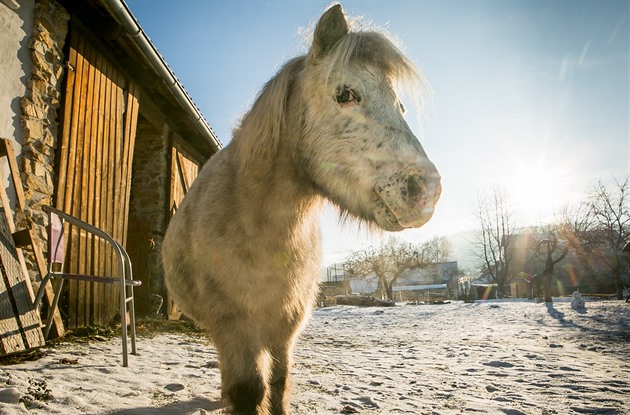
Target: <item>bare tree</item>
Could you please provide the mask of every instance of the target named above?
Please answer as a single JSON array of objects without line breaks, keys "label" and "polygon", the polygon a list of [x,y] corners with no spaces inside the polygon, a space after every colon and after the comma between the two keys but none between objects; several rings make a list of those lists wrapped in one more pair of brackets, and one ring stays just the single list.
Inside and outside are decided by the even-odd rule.
[{"label": "bare tree", "polygon": [[510,209],[505,190],[495,187],[491,194],[479,196],[476,214],[480,226],[477,240],[474,247],[474,253],[481,261],[482,273],[488,276],[490,280],[496,283],[501,294],[505,296],[504,287],[511,282],[510,268],[513,252],[511,245],[516,232],[513,215]]},{"label": "bare tree", "polygon": [[590,214],[590,204],[584,201],[575,205],[567,205],[563,207],[559,213],[559,221],[558,226],[561,237],[566,240],[569,247],[579,257],[588,262],[587,258],[590,257],[591,246],[589,244],[590,239],[589,236],[592,232],[594,227],[594,221]]},{"label": "bare tree", "polygon": [[441,263],[446,262],[450,260],[452,256],[452,245],[447,237],[441,236],[443,237],[435,237],[421,245],[422,248],[427,250],[426,254],[429,260],[433,263]]},{"label": "bare tree", "polygon": [[357,279],[363,279],[376,278],[380,286],[388,299],[394,300],[393,288],[400,277],[409,269],[425,267],[430,264],[442,261],[450,255],[450,245],[446,238],[435,238],[418,246],[391,238],[386,244],[379,248],[372,247],[364,251],[354,252],[346,263],[347,277]]},{"label": "bare tree", "polygon": [[601,249],[592,249],[592,254],[597,255],[608,267],[617,292],[618,299],[623,299],[622,274],[628,269],[628,257],[621,251],[630,238],[630,175],[622,182],[615,180],[613,185],[609,187],[600,180],[594,187],[589,199],[590,214],[594,221],[595,232],[591,232],[592,236],[590,243],[593,247],[598,245]]},{"label": "bare tree", "polygon": [[565,236],[567,224],[561,221],[558,222],[540,226],[540,232],[537,237],[537,245],[536,250],[537,254],[543,257],[544,266],[543,271],[538,277],[543,279],[544,293],[544,300],[548,303],[552,303],[552,292],[551,294],[552,280],[555,266],[566,258],[569,251],[569,243]]}]

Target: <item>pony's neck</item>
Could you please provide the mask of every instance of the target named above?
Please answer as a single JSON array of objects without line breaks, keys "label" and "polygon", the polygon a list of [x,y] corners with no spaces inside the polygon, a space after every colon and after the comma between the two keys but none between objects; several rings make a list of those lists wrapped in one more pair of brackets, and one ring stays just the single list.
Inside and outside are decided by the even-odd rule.
[{"label": "pony's neck", "polygon": [[259,232],[268,232],[289,237],[296,232],[300,232],[300,228],[313,226],[313,221],[317,222],[317,217],[322,205],[322,199],[315,191],[310,183],[300,175],[300,170],[286,151],[281,146],[273,155],[250,159],[248,165],[239,171],[234,188],[241,192],[241,212],[245,221]]},{"label": "pony's neck", "polygon": [[305,57],[292,58],[266,85],[250,111],[244,118],[241,124],[234,132],[234,157],[237,167],[238,191],[245,190],[245,214],[249,223],[262,232],[268,231],[288,237],[302,227],[313,227],[313,222],[317,222],[317,215],[322,204],[313,184],[295,159],[295,150],[292,143],[292,137],[299,134],[299,109],[304,107],[301,94],[297,93],[300,88],[299,74],[303,67]]}]

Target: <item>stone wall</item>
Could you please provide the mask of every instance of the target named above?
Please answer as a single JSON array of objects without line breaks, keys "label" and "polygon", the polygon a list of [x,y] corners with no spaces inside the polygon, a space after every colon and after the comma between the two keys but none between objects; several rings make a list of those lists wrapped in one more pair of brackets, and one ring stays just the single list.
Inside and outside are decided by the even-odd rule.
[{"label": "stone wall", "polygon": [[45,214],[41,209],[42,205],[51,204],[54,190],[54,175],[55,155],[58,139],[58,119],[65,58],[63,50],[68,31],[68,23],[70,16],[66,10],[53,0],[38,0],[35,4],[32,36],[28,45],[33,65],[25,96],[21,100],[23,134],[24,138],[22,149],[22,179],[24,184],[27,208],[17,217],[19,227],[24,227],[28,222],[37,225],[42,240],[46,239],[45,226],[47,222]]}]

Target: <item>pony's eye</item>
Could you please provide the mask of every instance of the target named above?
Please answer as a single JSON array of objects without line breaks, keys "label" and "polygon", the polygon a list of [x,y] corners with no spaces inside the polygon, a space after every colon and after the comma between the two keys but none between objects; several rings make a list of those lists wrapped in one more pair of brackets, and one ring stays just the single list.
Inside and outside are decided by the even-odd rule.
[{"label": "pony's eye", "polygon": [[338,89],[336,95],[336,102],[342,105],[346,105],[360,102],[360,99],[355,93],[349,86],[345,86]]}]

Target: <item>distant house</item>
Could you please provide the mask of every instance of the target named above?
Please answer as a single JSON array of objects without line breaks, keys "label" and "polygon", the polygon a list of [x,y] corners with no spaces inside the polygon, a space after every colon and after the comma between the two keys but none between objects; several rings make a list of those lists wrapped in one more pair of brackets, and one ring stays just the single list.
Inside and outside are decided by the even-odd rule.
[{"label": "distant house", "polygon": [[[159,251],[168,222],[202,165],[221,148],[221,143],[189,96],[122,0],[0,0],[0,74],[2,81],[0,92],[0,136],[12,140],[25,185],[27,207],[15,216],[38,227],[42,242],[46,239],[46,218],[40,207],[52,205],[105,230],[126,247],[132,257],[135,278],[144,282],[136,295],[139,312],[147,310],[151,293],[165,296]],[[63,306],[63,313],[70,328],[95,323],[107,323],[117,311],[115,292],[96,290],[82,282],[70,282]],[[72,235],[66,264],[97,272],[100,263],[90,255],[95,244]],[[8,188],[6,164],[3,160],[4,186]]]},{"label": "distant house", "polygon": [[412,269],[399,278],[396,285],[393,287],[394,295],[406,300],[413,299],[424,299],[433,297],[448,298],[453,298],[456,294],[457,287],[458,267],[457,261],[439,263],[431,264],[424,268]]},{"label": "distant house", "polygon": [[[394,295],[397,300],[416,300],[430,298],[455,298],[457,291],[457,284],[458,268],[457,261],[439,263],[431,264],[426,267],[410,269],[399,278],[393,288]],[[350,281],[352,292],[377,296],[381,296],[381,288],[375,274],[373,276],[360,279],[354,279]]]}]

